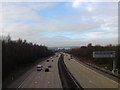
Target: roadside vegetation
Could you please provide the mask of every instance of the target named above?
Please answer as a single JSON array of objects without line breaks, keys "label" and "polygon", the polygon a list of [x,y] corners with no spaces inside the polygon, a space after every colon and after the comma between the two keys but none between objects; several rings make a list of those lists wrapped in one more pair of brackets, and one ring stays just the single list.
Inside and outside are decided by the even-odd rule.
[{"label": "roadside vegetation", "polygon": [[92,46],[92,44],[90,43],[86,46],[81,46],[80,48],[72,49],[70,52],[71,54],[79,58],[81,61],[97,65],[98,66],[102,67],[109,70],[112,70],[112,60],[114,59],[106,58],[93,58],[93,51],[116,51],[116,58],[115,59],[117,63],[116,62],[117,66],[117,67],[120,71],[120,59],[119,61],[120,54],[120,50],[119,52],[120,48],[120,45],[113,46],[113,45],[102,46],[100,45]]},{"label": "roadside vegetation", "polygon": [[6,78],[6,77],[10,76],[12,72],[13,72],[20,69],[21,68],[23,69],[24,66],[24,69],[29,65],[34,63],[39,59],[45,58],[54,54],[54,52],[50,50],[45,46],[35,44],[31,43],[28,43],[25,39],[24,41],[21,39],[19,39],[15,41],[11,40],[10,37],[6,40],[2,40],[2,76],[3,82]]}]

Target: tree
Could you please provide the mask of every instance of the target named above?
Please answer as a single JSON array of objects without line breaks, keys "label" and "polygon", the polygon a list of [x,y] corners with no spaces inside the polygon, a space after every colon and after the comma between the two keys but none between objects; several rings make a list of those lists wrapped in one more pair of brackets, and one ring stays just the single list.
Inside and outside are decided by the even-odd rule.
[{"label": "tree", "polygon": [[86,46],[91,47],[92,47],[92,43],[90,43]]},{"label": "tree", "polygon": [[8,42],[5,42],[5,40],[2,41],[2,63],[3,73],[2,71],[3,76],[3,80],[4,80],[6,76],[10,75],[10,73],[20,67],[21,67],[25,66],[24,67],[28,64],[30,64],[34,62],[40,58],[48,57],[49,56],[54,54],[54,52],[50,50],[47,50],[49,49],[45,46],[37,45],[38,44],[27,43],[27,41],[26,40],[22,41],[23,40],[19,38],[17,41],[12,41],[10,37],[7,38],[9,38]]}]

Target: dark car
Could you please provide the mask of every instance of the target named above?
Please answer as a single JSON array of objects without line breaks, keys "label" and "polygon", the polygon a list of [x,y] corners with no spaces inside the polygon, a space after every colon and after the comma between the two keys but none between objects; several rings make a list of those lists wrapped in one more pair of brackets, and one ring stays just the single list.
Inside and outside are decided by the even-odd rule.
[{"label": "dark car", "polygon": [[46,61],[49,62],[49,60]]},{"label": "dark car", "polygon": [[48,68],[51,68],[53,66],[49,65]]},{"label": "dark car", "polygon": [[49,72],[49,68],[47,68],[46,67],[45,72]]},{"label": "dark car", "polygon": [[54,60],[51,61],[54,62]]}]

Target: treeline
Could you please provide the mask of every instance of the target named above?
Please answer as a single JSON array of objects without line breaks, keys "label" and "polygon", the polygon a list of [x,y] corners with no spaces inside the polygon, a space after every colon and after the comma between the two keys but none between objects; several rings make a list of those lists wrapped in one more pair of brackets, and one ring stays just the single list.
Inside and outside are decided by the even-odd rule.
[{"label": "treeline", "polygon": [[6,41],[7,40],[2,40],[2,69],[3,79],[8,75],[14,70],[19,67],[24,67],[26,65],[34,62],[40,58],[44,58],[54,54],[54,52],[50,50],[47,50],[49,49],[45,46],[35,44],[31,43],[27,43],[27,41],[25,40],[23,41],[20,39],[16,41],[13,41],[9,39]]},{"label": "treeline", "polygon": [[116,58],[115,58],[117,63],[117,67],[120,71],[120,58],[119,60],[120,54],[120,50],[119,52],[120,48],[120,45],[116,46],[111,45],[105,46],[98,45],[94,46],[93,47],[91,43],[90,43],[86,46],[82,46],[79,48],[73,49],[69,52],[75,56],[80,57],[78,58],[84,57],[82,58],[86,58],[86,60],[92,60],[92,62],[94,62],[98,64],[112,64],[112,58],[111,60],[108,58],[109,59],[105,58],[100,59],[102,58],[93,58],[93,51],[116,51]]}]

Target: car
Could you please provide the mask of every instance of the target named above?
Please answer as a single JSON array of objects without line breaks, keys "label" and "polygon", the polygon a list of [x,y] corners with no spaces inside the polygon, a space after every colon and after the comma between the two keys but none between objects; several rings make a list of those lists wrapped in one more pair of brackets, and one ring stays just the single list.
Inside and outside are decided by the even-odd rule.
[{"label": "car", "polygon": [[49,60],[46,61],[49,62]]},{"label": "car", "polygon": [[72,55],[71,54],[70,58],[73,59]]},{"label": "car", "polygon": [[37,71],[41,71],[43,66],[41,65],[37,65]]},{"label": "car", "polygon": [[51,68],[53,66],[49,65],[48,68]]},{"label": "car", "polygon": [[46,67],[45,72],[49,72],[49,68],[47,68]]},{"label": "car", "polygon": [[51,61],[54,62],[54,60]]}]

